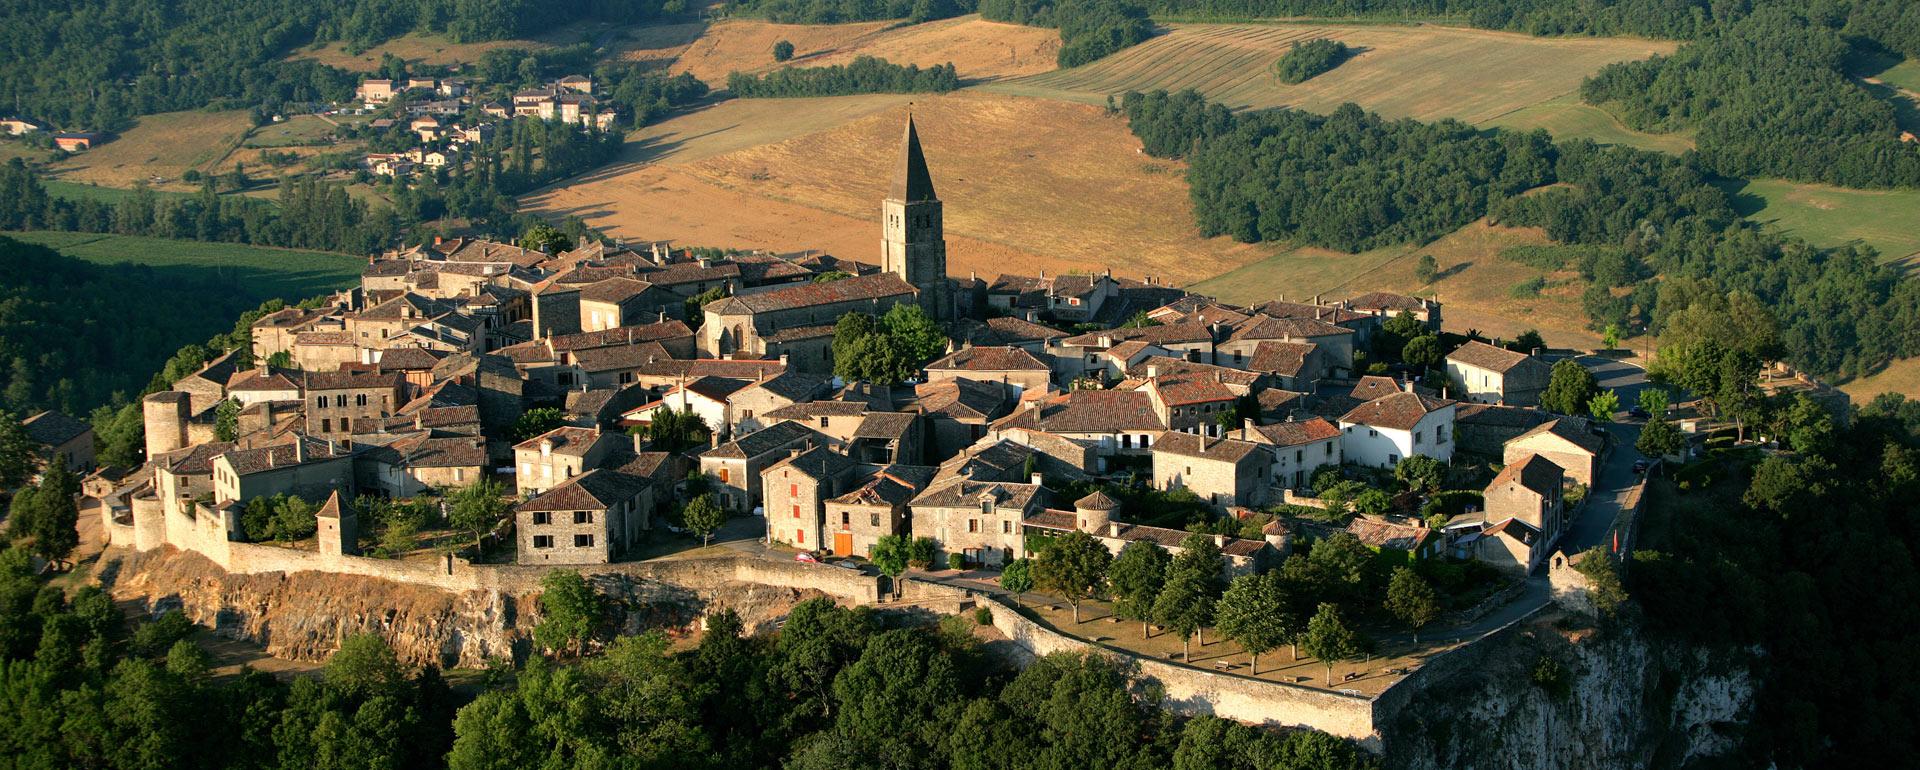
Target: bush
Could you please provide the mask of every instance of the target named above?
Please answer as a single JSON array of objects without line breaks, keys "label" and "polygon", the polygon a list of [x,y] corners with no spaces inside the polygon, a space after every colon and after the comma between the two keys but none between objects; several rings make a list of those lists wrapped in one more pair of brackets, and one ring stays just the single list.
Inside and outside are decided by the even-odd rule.
[{"label": "bush", "polygon": [[774,45],[772,50],[773,56],[776,62],[785,62],[791,59],[795,52],[795,48],[794,44],[787,40],[780,40]]},{"label": "bush", "polygon": [[977,624],[981,626],[987,626],[992,624],[993,620],[992,614],[989,608],[983,606],[975,609],[974,614],[974,619]]},{"label": "bush", "polygon": [[193,632],[193,625],[180,610],[169,610],[152,622],[141,625],[136,629],[130,644],[134,654],[144,657],[155,657],[166,653],[175,643],[188,637]]},{"label": "bush", "polygon": [[728,87],[737,97],[777,97],[828,96],[868,93],[888,93],[945,92],[957,89],[960,84],[952,62],[923,69],[917,65],[899,65],[871,56],[860,56],[850,64],[819,67],[797,67],[777,70],[760,75],[733,72],[728,75]]},{"label": "bush", "polygon": [[963,554],[958,552],[953,552],[948,555],[947,563],[949,568],[955,570],[962,570],[966,568],[967,564],[966,560]]},{"label": "bush", "polygon": [[1563,700],[1571,693],[1571,684],[1565,667],[1557,661],[1543,655],[1537,661],[1531,673],[1532,682],[1557,700]]}]

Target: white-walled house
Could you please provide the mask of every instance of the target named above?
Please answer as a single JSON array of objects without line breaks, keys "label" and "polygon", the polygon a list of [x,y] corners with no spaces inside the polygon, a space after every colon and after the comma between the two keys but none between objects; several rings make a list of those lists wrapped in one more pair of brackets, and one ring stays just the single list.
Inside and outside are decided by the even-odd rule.
[{"label": "white-walled house", "polygon": [[1450,462],[1455,445],[1453,432],[1456,402],[1411,392],[1397,392],[1361,404],[1340,418],[1341,454],[1346,462],[1375,467],[1391,467],[1404,458],[1416,454],[1432,457],[1443,462]]},{"label": "white-walled house", "polygon": [[623,424],[634,425],[651,423],[654,414],[661,410],[669,410],[677,412],[690,411],[702,418],[707,426],[718,435],[726,434],[731,424],[730,395],[752,383],[746,381],[713,377],[702,377],[669,388],[659,399],[634,408],[623,415]]},{"label": "white-walled house", "polygon": [[1518,406],[1536,406],[1551,377],[1551,367],[1539,358],[1476,341],[1469,341],[1446,356],[1446,369],[1450,379],[1460,384],[1465,390],[1460,395],[1466,400],[1482,403]]},{"label": "white-walled house", "polygon": [[1340,429],[1323,418],[1315,417],[1311,419],[1255,426],[1250,419],[1239,434],[1240,438],[1260,445],[1266,450],[1271,461],[1270,477],[1275,488],[1302,489],[1309,487],[1313,473],[1323,466],[1338,466],[1342,461],[1341,445],[1344,437]]}]

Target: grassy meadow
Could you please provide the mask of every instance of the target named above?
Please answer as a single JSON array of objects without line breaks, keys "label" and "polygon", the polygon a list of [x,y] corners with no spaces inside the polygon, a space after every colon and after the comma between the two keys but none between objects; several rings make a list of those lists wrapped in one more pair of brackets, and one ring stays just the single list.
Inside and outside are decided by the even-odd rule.
[{"label": "grassy meadow", "polygon": [[333,253],[133,236],[47,231],[7,232],[6,237],[50,247],[70,257],[105,265],[132,263],[149,266],[161,280],[168,276],[219,277],[240,281],[259,297],[278,297],[295,301],[353,285],[365,263],[361,258]]},{"label": "grassy meadow", "polygon": [[1885,261],[1911,261],[1920,254],[1920,190],[1860,190],[1772,179],[1763,179],[1729,186],[1737,210],[1751,220],[1768,225],[1821,246],[1839,246],[1858,241],[1876,249]]}]

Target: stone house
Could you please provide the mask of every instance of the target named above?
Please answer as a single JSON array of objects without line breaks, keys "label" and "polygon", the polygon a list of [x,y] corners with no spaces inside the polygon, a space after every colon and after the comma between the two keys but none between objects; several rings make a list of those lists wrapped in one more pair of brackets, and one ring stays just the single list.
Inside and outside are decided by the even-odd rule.
[{"label": "stone house", "polygon": [[23,428],[34,445],[38,463],[43,467],[57,459],[76,475],[83,475],[95,468],[94,432],[90,424],[70,417],[57,411],[42,411],[22,421]]},{"label": "stone house", "polygon": [[756,380],[728,396],[728,406],[732,422],[730,426],[732,435],[740,435],[762,429],[778,419],[767,416],[772,412],[783,407],[812,401],[827,394],[829,390],[829,378],[825,375],[784,371]]},{"label": "stone house", "polygon": [[[1032,514],[1021,523],[1028,536],[1051,537],[1075,531],[1088,533],[1116,556],[1130,543],[1144,540],[1156,543],[1173,555],[1183,552],[1182,544],[1191,533],[1181,530],[1124,523],[1112,520],[1122,507],[1120,503],[1102,492],[1096,491],[1075,502],[1073,511],[1046,509]],[[1210,536],[1222,556],[1223,575],[1228,579],[1275,566],[1286,556],[1288,545],[1284,529],[1271,527],[1262,541],[1219,535]]]},{"label": "stone house", "polygon": [[1599,471],[1599,465],[1606,446],[1605,439],[1590,432],[1582,420],[1575,418],[1559,418],[1539,425],[1505,443],[1502,453],[1504,463],[1511,465],[1530,455],[1537,455],[1550,460],[1564,470],[1569,480],[1591,487]]},{"label": "stone house", "polygon": [[950,457],[984,437],[993,422],[1011,412],[1017,400],[1010,387],[1001,382],[978,382],[961,376],[941,381],[919,384],[915,389],[925,429],[925,447],[930,456],[936,458]]},{"label": "stone house", "polygon": [[729,430],[734,423],[729,400],[732,395],[748,385],[747,381],[715,377],[702,377],[675,385],[664,392],[659,399],[646,403],[627,412],[622,418],[622,423],[629,426],[647,425],[653,423],[654,415],[662,411],[691,412],[702,419],[715,436],[725,437],[730,435]]},{"label": "stone house", "polygon": [[[1354,346],[1354,331],[1350,328],[1311,318],[1275,318],[1263,315],[1255,315],[1233,328],[1226,341],[1220,344],[1211,362],[1224,366],[1247,369],[1258,356],[1262,344],[1275,342],[1312,344],[1319,355],[1320,366],[1328,370],[1343,370],[1351,368]],[[1273,355],[1273,349],[1269,347],[1269,356]]]},{"label": "stone house", "polygon": [[922,424],[917,414],[896,412],[866,412],[848,442],[846,450],[849,456],[861,462],[881,465],[899,463],[920,464],[925,458]]},{"label": "stone house", "polygon": [[1469,452],[1482,457],[1493,458],[1502,457],[1507,442],[1543,424],[1555,420],[1553,416],[1537,409],[1467,402],[1457,405],[1455,425],[1456,451]]},{"label": "stone house", "polygon": [[587,285],[579,291],[581,332],[601,331],[653,321],[669,310],[677,315],[681,306],[681,298],[673,293],[657,288],[648,282],[629,278],[610,278]]},{"label": "stone house", "polygon": [[980,382],[998,382],[1009,386],[1016,395],[1028,390],[1046,391],[1051,386],[1052,366],[1026,349],[1007,346],[975,346],[962,348],[926,365],[926,382],[932,383],[962,378]]},{"label": "stone house", "polygon": [[1363,544],[1377,552],[1384,553],[1395,552],[1404,553],[1409,560],[1432,558],[1442,554],[1444,540],[1423,522],[1416,520],[1404,523],[1375,516],[1359,516],[1348,523],[1344,530],[1353,535]]},{"label": "stone house", "polygon": [[230,377],[226,386],[227,397],[244,405],[250,405],[261,402],[298,401],[303,395],[296,371],[272,368],[263,364],[253,368],[239,370]]},{"label": "stone house", "polygon": [[1278,387],[1291,391],[1310,392],[1314,390],[1318,381],[1327,375],[1328,365],[1319,345],[1309,342],[1295,342],[1264,340],[1255,345],[1244,366],[1247,370],[1270,375]]},{"label": "stone house", "polygon": [[1373,315],[1384,319],[1398,316],[1402,312],[1409,313],[1417,320],[1422,322],[1429,330],[1438,333],[1443,328],[1442,317],[1442,303],[1429,299],[1376,291],[1351,298],[1345,304],[1346,308],[1353,311]]},{"label": "stone house", "polygon": [[1169,431],[1196,433],[1219,436],[1224,432],[1218,415],[1233,413],[1241,396],[1246,392],[1227,385],[1220,375],[1197,374],[1162,375],[1149,380],[1139,389],[1149,395],[1152,407]]},{"label": "stone house", "polygon": [[1015,429],[1039,431],[1093,444],[1105,455],[1146,456],[1153,442],[1169,429],[1152,395],[1144,390],[1074,390],[1037,399],[1024,400],[1018,409],[995,424],[990,434]]},{"label": "stone house", "polygon": [[320,501],[334,491],[353,493],[355,480],[353,453],[335,442],[297,435],[288,443],[252,448],[230,448],[212,458],[213,499],[218,503],[233,502],[243,503],[254,498],[282,494],[300,497],[309,501]]},{"label": "stone house", "polygon": [[1342,433],[1338,427],[1322,418],[1316,417],[1305,420],[1261,425],[1247,421],[1237,438],[1262,446],[1272,463],[1268,477],[1273,487],[1298,490],[1308,488],[1314,473],[1322,467],[1339,465],[1343,460],[1341,452]]},{"label": "stone house", "polygon": [[1551,367],[1535,357],[1471,339],[1446,356],[1446,370],[1449,378],[1465,388],[1461,395],[1465,401],[1527,407],[1536,406],[1551,377]]},{"label": "stone house", "polygon": [[1342,431],[1341,453],[1345,461],[1375,467],[1392,467],[1405,457],[1417,454],[1428,456],[1445,463],[1450,463],[1455,446],[1452,437],[1455,409],[1455,402],[1406,391],[1400,391],[1368,401],[1341,416],[1338,423]]},{"label": "stone house", "polygon": [[1214,347],[1219,330],[1206,323],[1188,322],[1138,328],[1118,328],[1086,333],[1066,338],[1047,349],[1054,357],[1060,381],[1069,381],[1094,371],[1113,371],[1117,365],[1102,355],[1105,351],[1133,341],[1144,343],[1130,358],[1138,359],[1149,355],[1163,355],[1207,362],[1213,361]]},{"label": "stone house", "polygon": [[870,558],[873,547],[881,536],[908,535],[911,531],[911,501],[933,478],[936,469],[924,466],[889,465],[877,468],[853,489],[826,501],[825,522],[821,542],[825,544],[830,534],[832,553],[837,556],[855,555]]},{"label": "stone house", "polygon": [[1153,484],[1160,489],[1186,488],[1213,505],[1221,507],[1236,505],[1255,507],[1265,504],[1271,481],[1268,475],[1272,466],[1271,457],[1257,444],[1241,440],[1175,432],[1168,432],[1152,448]]},{"label": "stone house", "polygon": [[[788,456],[766,467],[760,474],[768,542],[783,544],[802,549],[827,550],[826,500],[840,494],[851,486],[852,478],[859,472],[858,464],[831,448],[822,444],[803,449],[798,447],[788,450]],[[834,535],[833,552],[844,555],[852,550],[850,531],[840,530]]]},{"label": "stone house", "polygon": [[295,366],[304,371],[333,371],[344,365],[358,361],[360,348],[355,343],[350,333],[343,330],[312,330],[298,332],[294,336],[290,353]]},{"label": "stone house", "polygon": [[1023,521],[1041,508],[1046,493],[1037,474],[1027,483],[956,478],[949,481],[935,481],[933,487],[911,501],[912,532],[917,536],[931,537],[935,541],[939,559],[944,561],[950,553],[959,553],[970,563],[994,567],[1002,566],[1025,553]]},{"label": "stone house", "polygon": [[374,492],[393,498],[406,498],[437,490],[455,489],[467,486],[484,477],[488,460],[485,440],[474,436],[432,437],[430,433],[421,432],[399,437],[382,445],[364,447],[356,464],[358,486],[363,493]]},{"label": "stone house", "polygon": [[760,484],[763,469],[790,456],[790,450],[798,448],[804,450],[812,446],[838,447],[840,443],[825,435],[796,422],[782,422],[706,450],[698,456],[699,469],[711,481],[723,509],[732,512],[748,512],[763,499]]},{"label": "stone house", "polygon": [[1521,520],[1510,518],[1480,531],[1464,543],[1475,559],[1507,572],[1526,575],[1544,561],[1550,549],[1539,530]]},{"label": "stone house", "polygon": [[870,406],[867,402],[832,399],[797,403],[764,412],[762,417],[770,426],[786,422],[798,423],[828,436],[841,443],[850,442],[864,421]]},{"label": "stone house", "polygon": [[356,423],[362,423],[369,427],[381,424],[384,419],[393,415],[403,402],[404,379],[401,375],[361,372],[335,371],[331,372],[307,372],[302,376],[307,429],[311,435],[329,438],[351,437]]},{"label": "stone house", "polygon": [[1484,490],[1485,520],[1494,523],[1516,518],[1542,534],[1545,543],[1555,542],[1565,528],[1565,507],[1562,495],[1566,477],[1562,468],[1547,458],[1537,455],[1528,455],[1506,465]]},{"label": "stone house", "polygon": [[514,462],[517,493],[524,497],[531,497],[555,487],[600,465],[609,452],[623,442],[622,437],[596,428],[561,426],[514,446]]},{"label": "stone house", "polygon": [[637,542],[643,530],[648,529],[654,505],[652,485],[645,478],[607,469],[594,469],[515,507],[518,564],[532,565],[604,564],[612,561]]}]

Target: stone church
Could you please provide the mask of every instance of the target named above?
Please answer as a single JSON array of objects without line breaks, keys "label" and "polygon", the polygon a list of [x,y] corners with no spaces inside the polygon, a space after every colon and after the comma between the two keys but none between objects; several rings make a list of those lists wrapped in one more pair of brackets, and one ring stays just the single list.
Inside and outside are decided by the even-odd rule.
[{"label": "stone church", "polygon": [[888,196],[882,203],[882,271],[826,283],[798,283],[753,290],[707,304],[698,340],[701,354],[708,357],[757,358],[787,357],[796,370],[827,373],[832,367],[829,352],[837,318],[853,311],[878,315],[903,302],[916,302],[933,317],[946,322],[959,316],[955,281],[948,277],[942,202],[938,199],[912,117],[908,117],[900,162],[893,175]]}]

